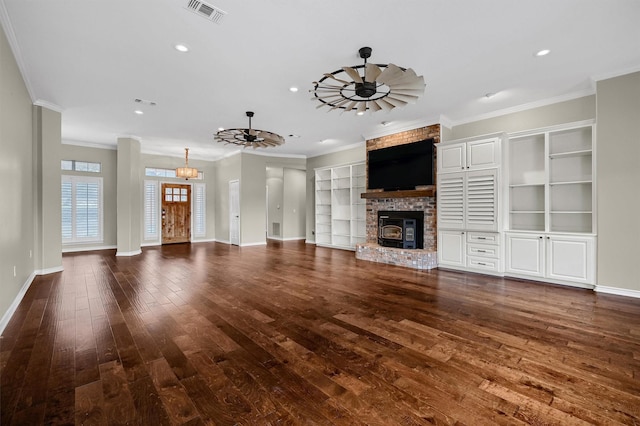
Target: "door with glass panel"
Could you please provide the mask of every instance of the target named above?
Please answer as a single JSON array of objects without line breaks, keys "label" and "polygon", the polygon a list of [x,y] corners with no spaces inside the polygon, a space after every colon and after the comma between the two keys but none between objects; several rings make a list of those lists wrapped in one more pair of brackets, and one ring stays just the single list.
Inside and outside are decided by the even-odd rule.
[{"label": "door with glass panel", "polygon": [[162,186],[162,243],[166,244],[190,242],[191,228],[191,185],[185,185],[164,183]]}]

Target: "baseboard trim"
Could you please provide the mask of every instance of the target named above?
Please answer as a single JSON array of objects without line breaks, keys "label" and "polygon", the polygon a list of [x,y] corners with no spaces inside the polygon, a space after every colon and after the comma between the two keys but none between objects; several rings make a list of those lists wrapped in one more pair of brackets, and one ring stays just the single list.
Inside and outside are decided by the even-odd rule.
[{"label": "baseboard trim", "polygon": [[48,268],[40,270],[35,270],[34,273],[36,275],[45,275],[53,273],[61,272],[64,270],[63,266],[57,266],[59,267]]},{"label": "baseboard trim", "polygon": [[240,247],[259,246],[262,246],[267,244],[266,241],[262,242],[246,243],[240,244]]},{"label": "baseboard trim", "polygon": [[286,241],[296,241],[305,240],[305,237],[290,237],[286,238],[278,237],[268,237],[268,239],[285,242]]},{"label": "baseboard trim", "polygon": [[118,247],[114,245],[109,245],[107,246],[92,246],[80,247],[64,248],[62,249],[62,253],[67,253],[80,252],[91,251],[110,250],[115,249]]},{"label": "baseboard trim", "polygon": [[34,271],[23,285],[11,304],[5,313],[0,321],[0,334],[1,336],[5,329],[16,310],[28,290],[34,279],[37,273]]},{"label": "baseboard trim", "polygon": [[137,250],[128,252],[122,252],[120,251],[116,252],[116,256],[119,257],[128,257],[138,255],[142,253],[142,250],[140,249]]},{"label": "baseboard trim", "polygon": [[640,298],[640,291],[636,290],[625,289],[614,287],[605,286],[597,285],[594,290],[597,292],[602,293],[623,296],[636,298]]}]

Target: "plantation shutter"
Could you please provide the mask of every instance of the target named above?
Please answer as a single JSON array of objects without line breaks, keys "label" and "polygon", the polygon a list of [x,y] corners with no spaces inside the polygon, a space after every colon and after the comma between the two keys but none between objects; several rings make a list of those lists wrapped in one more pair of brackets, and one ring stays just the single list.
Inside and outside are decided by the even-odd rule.
[{"label": "plantation shutter", "polygon": [[193,201],[194,211],[194,237],[202,237],[206,236],[206,190],[205,184],[194,184],[193,190],[194,203]]},{"label": "plantation shutter", "polygon": [[144,183],[144,240],[157,240],[159,236],[158,209],[158,181],[145,180]]}]

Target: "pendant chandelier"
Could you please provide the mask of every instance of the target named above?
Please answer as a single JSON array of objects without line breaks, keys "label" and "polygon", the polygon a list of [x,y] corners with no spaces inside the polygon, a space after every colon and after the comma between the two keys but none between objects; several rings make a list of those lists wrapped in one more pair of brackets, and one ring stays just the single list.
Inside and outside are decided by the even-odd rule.
[{"label": "pendant chandelier", "polygon": [[244,147],[260,148],[275,147],[284,144],[285,141],[283,137],[277,134],[268,131],[252,129],[251,126],[251,119],[255,113],[251,111],[247,111],[246,115],[249,119],[249,128],[227,129],[218,131],[215,136],[215,140],[221,142],[238,145]]},{"label": "pendant chandelier", "polygon": [[374,112],[381,110],[389,111],[396,107],[404,106],[409,103],[415,103],[424,90],[425,86],[424,77],[416,75],[415,71],[392,64],[378,64],[368,63],[367,59],[371,56],[372,48],[363,46],[359,51],[359,56],[364,60],[364,64],[341,68],[330,73],[326,73],[319,81],[313,83],[315,87],[312,91],[314,95],[312,99],[320,102],[317,108],[328,106],[329,110],[340,109],[344,111],[356,111],[360,116],[367,110]]},{"label": "pendant chandelier", "polygon": [[198,177],[198,169],[189,167],[188,162],[188,156],[189,148],[185,148],[185,167],[180,167],[175,169],[176,177],[187,179],[185,180],[196,178]]}]

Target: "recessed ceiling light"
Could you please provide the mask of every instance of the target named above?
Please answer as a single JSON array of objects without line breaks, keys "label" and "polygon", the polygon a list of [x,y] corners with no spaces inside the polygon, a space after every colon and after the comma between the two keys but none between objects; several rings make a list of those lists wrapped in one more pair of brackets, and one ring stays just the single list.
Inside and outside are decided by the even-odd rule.
[{"label": "recessed ceiling light", "polygon": [[288,137],[295,138],[300,138],[300,136],[296,134],[289,134]]},{"label": "recessed ceiling light", "polygon": [[190,51],[189,47],[183,44],[176,44],[174,47],[177,51],[185,53]]},{"label": "recessed ceiling light", "polygon": [[289,88],[289,91],[294,92],[294,93],[298,91],[298,88],[294,86],[293,86]]},{"label": "recessed ceiling light", "polygon": [[489,99],[490,99],[496,96],[497,93],[491,92],[484,94],[484,98]]},{"label": "recessed ceiling light", "polygon": [[364,111],[359,111],[355,114],[359,116],[360,116],[364,115]]},{"label": "recessed ceiling light", "polygon": [[135,110],[134,113],[139,115],[143,115],[144,113],[143,111],[139,110]]},{"label": "recessed ceiling light", "polygon": [[224,127],[220,127],[219,126],[218,131],[222,131],[226,129]]},{"label": "recessed ceiling light", "polygon": [[548,55],[550,52],[550,50],[548,49],[544,49],[537,51],[535,54],[535,56],[539,57]]}]

